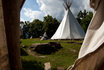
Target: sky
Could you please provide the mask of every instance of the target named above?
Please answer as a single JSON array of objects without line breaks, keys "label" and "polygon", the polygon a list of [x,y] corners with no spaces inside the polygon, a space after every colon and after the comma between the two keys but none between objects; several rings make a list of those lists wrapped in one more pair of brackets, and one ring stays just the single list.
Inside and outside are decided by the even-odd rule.
[{"label": "sky", "polygon": [[[34,19],[38,19],[43,20],[43,17],[47,15],[51,15],[53,17],[59,19],[57,20],[61,20],[62,19],[64,15],[65,9],[63,5],[63,0],[26,0],[22,8],[20,15],[20,20],[23,21],[28,21],[32,22]],[[82,10],[86,9],[88,11],[94,11],[90,8],[89,4],[89,0],[73,0],[71,7],[72,8],[70,8],[74,16],[76,17],[79,11]]]}]

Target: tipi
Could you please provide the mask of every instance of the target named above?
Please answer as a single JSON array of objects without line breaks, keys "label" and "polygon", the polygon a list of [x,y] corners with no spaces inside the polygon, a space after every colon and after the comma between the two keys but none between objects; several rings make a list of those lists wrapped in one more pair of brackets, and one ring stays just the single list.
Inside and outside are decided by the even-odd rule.
[{"label": "tipi", "polygon": [[69,0],[64,0],[64,6],[66,10],[65,9],[65,14],[63,19],[61,23],[55,33],[51,38],[52,39],[83,39],[85,35],[84,31],[83,30],[78,22],[75,18],[70,10],[70,7],[72,3],[72,0],[68,1]]},{"label": "tipi", "polygon": [[47,40],[48,38],[47,33],[45,31],[41,39],[39,40]]}]

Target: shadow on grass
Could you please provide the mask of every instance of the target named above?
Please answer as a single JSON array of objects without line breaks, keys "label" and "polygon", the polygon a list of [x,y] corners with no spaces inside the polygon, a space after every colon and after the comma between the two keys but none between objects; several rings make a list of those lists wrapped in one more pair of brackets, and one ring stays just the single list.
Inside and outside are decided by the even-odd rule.
[{"label": "shadow on grass", "polygon": [[21,52],[21,56],[27,56],[29,54],[22,48],[20,48]]},{"label": "shadow on grass", "polygon": [[33,56],[29,56],[29,55],[22,47],[21,50],[21,56],[23,57],[22,62],[22,64],[23,70],[44,70],[44,65],[40,62],[35,61],[35,58]]},{"label": "shadow on grass", "polygon": [[22,61],[22,64],[23,70],[44,70],[44,66],[39,62],[33,61]]}]

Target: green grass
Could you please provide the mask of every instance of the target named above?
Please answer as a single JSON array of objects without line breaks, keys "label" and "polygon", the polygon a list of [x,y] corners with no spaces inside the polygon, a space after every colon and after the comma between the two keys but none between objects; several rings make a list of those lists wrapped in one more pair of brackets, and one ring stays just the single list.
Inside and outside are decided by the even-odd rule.
[{"label": "green grass", "polygon": [[[66,69],[68,66],[73,64],[76,59],[78,55],[79,50],[81,45],[77,44],[70,44],[66,42],[71,42],[82,43],[82,41],[68,40],[47,40],[41,41],[37,38],[38,39],[23,39],[22,38],[21,43],[22,41],[21,46],[24,45],[30,46],[31,44],[36,43],[40,43],[55,42],[60,42],[62,47],[64,47],[55,53],[53,53],[49,55],[36,54],[39,55],[37,56],[28,55],[24,56],[20,56],[22,57],[23,69],[26,70],[43,70],[44,68],[44,63],[46,62],[50,62],[53,70],[56,70],[57,67],[64,67]],[[44,58],[38,56],[45,56]]]},{"label": "green grass", "polygon": [[35,60],[35,57],[34,57],[30,55],[26,56],[21,56],[22,58],[22,62],[23,70],[44,70],[44,67],[42,63]]},{"label": "green grass", "polygon": [[34,43],[41,43],[54,42],[73,42],[82,43],[82,41],[79,41],[75,40],[77,41],[73,40],[46,40],[40,41],[40,39],[38,38],[34,39],[21,39],[22,42],[21,45],[30,45]]}]

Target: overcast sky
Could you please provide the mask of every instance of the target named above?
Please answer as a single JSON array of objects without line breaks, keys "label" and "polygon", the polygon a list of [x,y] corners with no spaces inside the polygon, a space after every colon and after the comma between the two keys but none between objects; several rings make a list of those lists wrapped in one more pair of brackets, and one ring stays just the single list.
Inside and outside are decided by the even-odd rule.
[{"label": "overcast sky", "polygon": [[[20,16],[21,21],[30,21],[30,22],[34,20],[34,19],[38,19],[43,20],[43,17],[49,14],[50,15],[60,20],[63,18],[64,12],[65,10],[63,6],[63,0],[26,0],[26,1],[21,11],[21,18]],[[80,10],[82,10],[86,9],[88,11],[92,11],[92,10],[89,5],[89,0],[73,0],[73,2],[71,6],[71,10],[75,17],[77,15]]]}]

